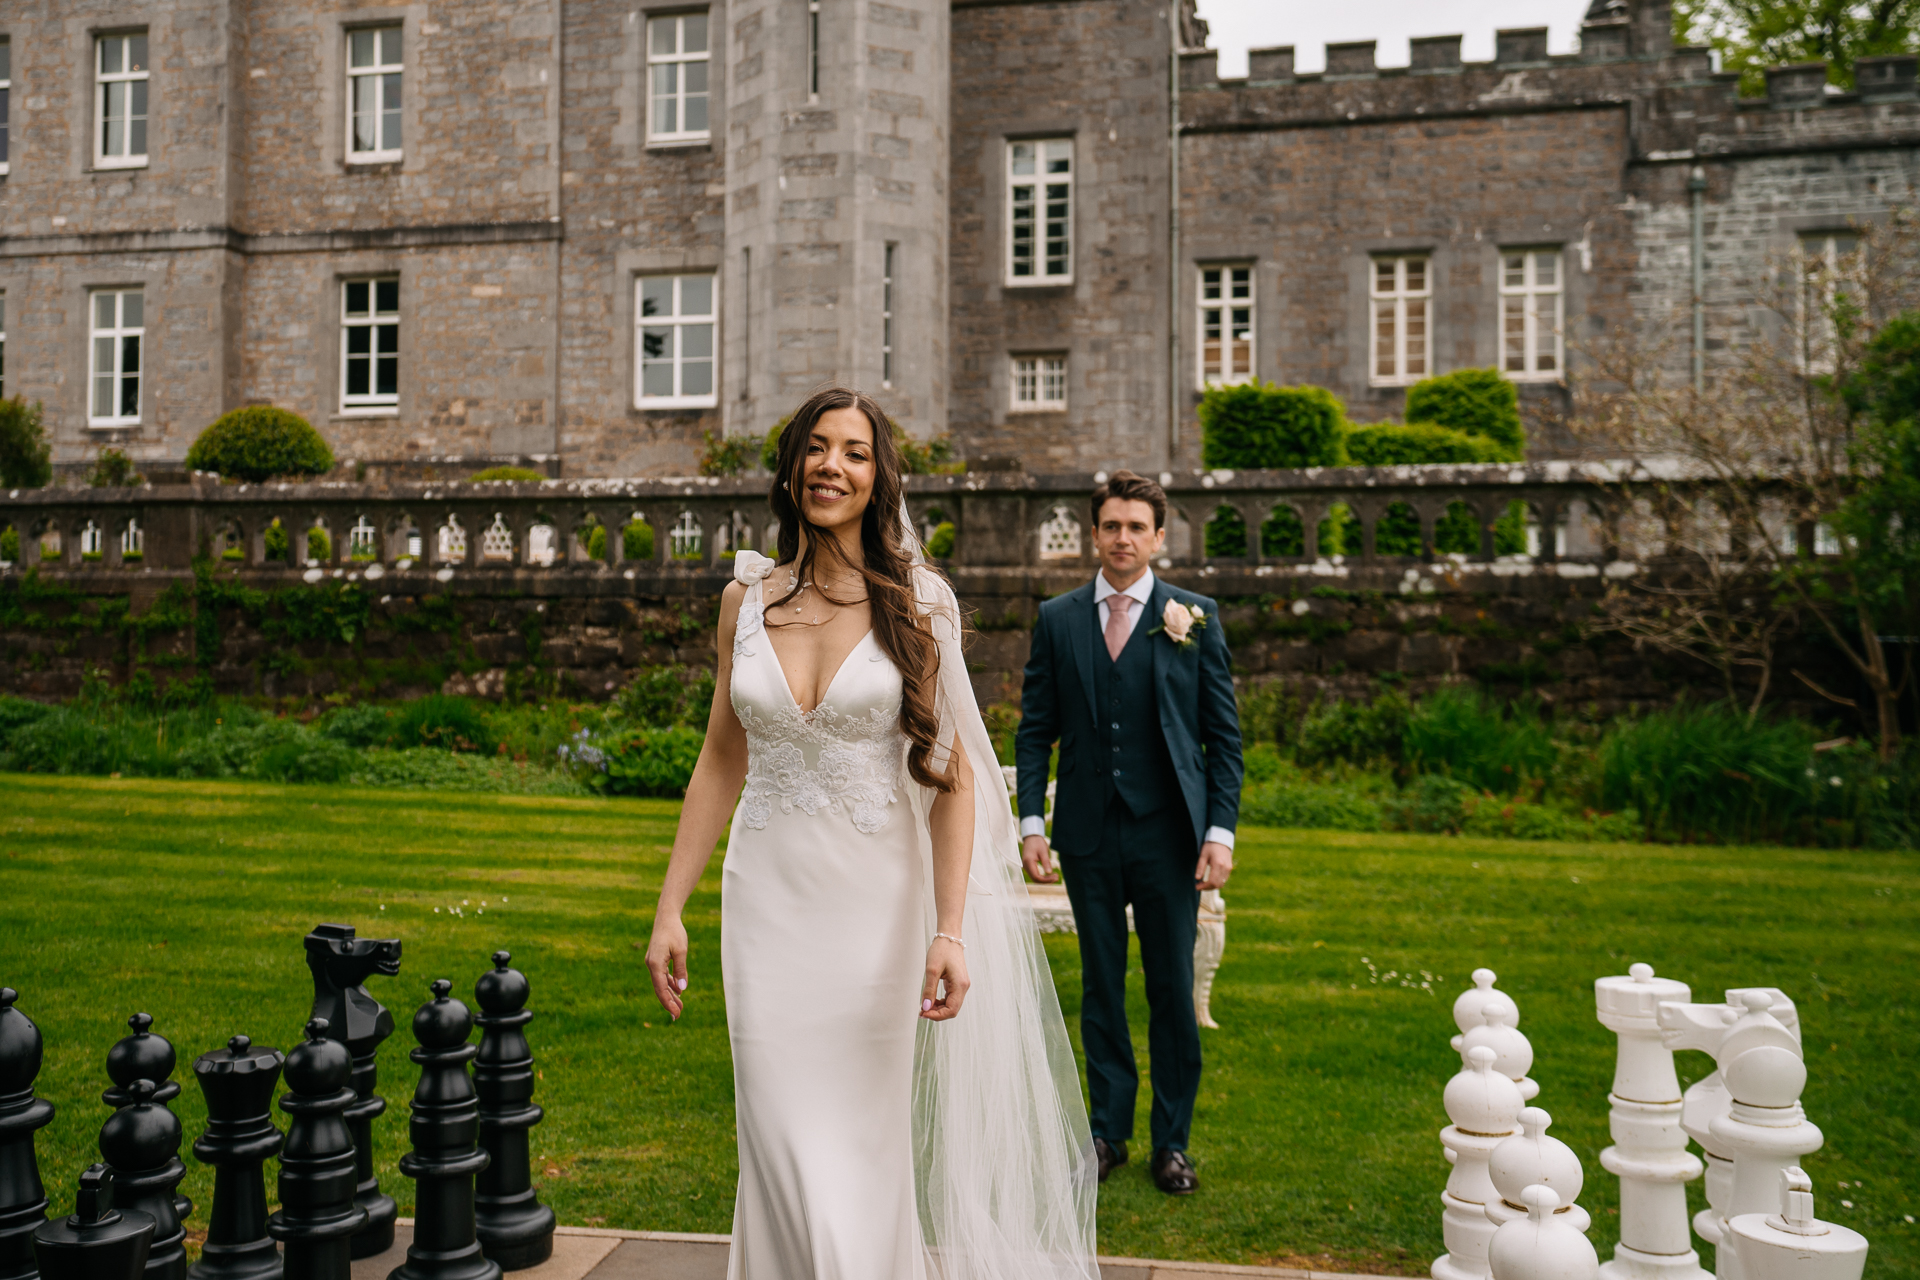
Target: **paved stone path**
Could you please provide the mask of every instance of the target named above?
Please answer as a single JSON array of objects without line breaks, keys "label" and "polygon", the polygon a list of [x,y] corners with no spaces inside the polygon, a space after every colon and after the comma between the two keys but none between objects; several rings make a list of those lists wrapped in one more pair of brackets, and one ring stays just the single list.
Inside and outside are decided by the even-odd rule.
[{"label": "paved stone path", "polygon": [[[556,1233],[553,1257],[537,1268],[515,1273],[513,1280],[678,1280],[726,1280],[728,1240],[727,1236],[560,1227]],[[1385,1280],[1380,1278],[1305,1270],[1124,1258],[1101,1258],[1101,1280],[1225,1280],[1229,1277],[1267,1277],[1273,1280]],[[413,1233],[410,1220],[400,1219],[393,1251],[352,1263],[352,1280],[381,1280],[402,1263]]]}]

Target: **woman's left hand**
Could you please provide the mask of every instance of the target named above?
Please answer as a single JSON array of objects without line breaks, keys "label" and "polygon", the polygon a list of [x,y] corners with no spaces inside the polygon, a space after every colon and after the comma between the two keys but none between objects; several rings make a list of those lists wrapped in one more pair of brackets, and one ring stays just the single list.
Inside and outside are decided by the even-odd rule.
[{"label": "woman's left hand", "polygon": [[947,1020],[957,1016],[970,984],[963,947],[947,938],[937,936],[928,949],[920,1017],[932,1021]]}]

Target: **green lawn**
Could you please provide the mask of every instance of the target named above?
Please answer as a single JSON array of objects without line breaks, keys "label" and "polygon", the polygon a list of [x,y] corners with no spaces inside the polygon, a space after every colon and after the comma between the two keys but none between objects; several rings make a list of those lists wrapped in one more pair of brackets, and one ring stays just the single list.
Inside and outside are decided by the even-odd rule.
[{"label": "green lawn", "polygon": [[[1599,845],[1246,830],[1229,896],[1229,931],[1193,1144],[1204,1190],[1177,1202],[1153,1190],[1139,1158],[1102,1192],[1103,1253],[1252,1262],[1326,1254],[1344,1265],[1419,1274],[1440,1250],[1441,1090],[1452,1070],[1450,1003],[1477,964],[1497,969],[1535,1046],[1540,1100],[1585,1162],[1594,1238],[1605,1258],[1616,1238],[1617,1187],[1599,1168],[1614,1045],[1594,1019],[1591,980],[1643,959],[1711,999],[1728,984],[1777,984],[1800,1003],[1811,1079],[1804,1101],[1829,1144],[1809,1161],[1823,1215],[1867,1233],[1873,1277],[1920,1270],[1916,1157],[1920,855]],[[404,976],[374,984],[403,1027],[382,1053],[384,1092],[396,1105],[378,1131],[383,1182],[406,1206],[412,1186],[395,1171],[413,1079],[407,1017],[437,976],[466,995],[498,946],[530,974],[545,1121],[534,1133],[537,1181],[563,1222],[678,1231],[726,1231],[734,1177],[730,1074],[718,975],[717,862],[688,910],[694,963],[689,1016],[672,1026],[653,1004],[640,958],[677,808],[670,802],[549,799],[7,775],[0,777],[0,972],[48,1038],[39,1091],[60,1109],[39,1145],[55,1204],[64,1209],[103,1119],[104,1056],[132,1011],[147,1010],[181,1051],[179,1112],[191,1139],[205,1116],[186,1064],[238,1031],[284,1048],[296,1039],[311,993],[299,938],[316,922],[342,921],[405,940]],[[1048,940],[1071,1028],[1078,1008],[1077,954],[1070,936]],[[194,1164],[185,1187],[204,1227],[211,1177]],[[1367,960],[1381,974],[1433,974],[1431,988],[1370,981]],[[1687,1054],[1682,1077],[1703,1075],[1707,1060]]]}]

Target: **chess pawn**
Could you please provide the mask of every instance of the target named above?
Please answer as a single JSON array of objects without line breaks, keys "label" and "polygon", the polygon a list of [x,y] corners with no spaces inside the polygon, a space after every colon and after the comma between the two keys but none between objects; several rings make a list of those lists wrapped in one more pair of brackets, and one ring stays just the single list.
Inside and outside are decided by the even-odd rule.
[{"label": "chess pawn", "polygon": [[312,1017],[327,1019],[334,1038],[345,1043],[353,1059],[352,1085],[357,1099],[344,1115],[356,1149],[356,1203],[368,1212],[365,1223],[352,1239],[353,1258],[376,1256],[392,1248],[397,1207],[393,1199],[381,1192],[374,1170],[373,1122],[386,1111],[386,1100],[377,1095],[377,1049],[394,1031],[393,1015],[364,987],[366,979],[375,975],[394,976],[399,972],[402,943],[397,939],[361,939],[352,925],[320,924],[303,939],[315,989]]},{"label": "chess pawn", "polygon": [[1500,1020],[1505,1012],[1495,1007],[1483,1006],[1481,1014],[1483,1022],[1462,1033],[1459,1050],[1464,1055],[1475,1047],[1484,1046],[1496,1053],[1495,1070],[1513,1080],[1519,1088],[1523,1101],[1530,1101],[1539,1094],[1539,1084],[1528,1077],[1534,1055],[1529,1039],[1513,1025]]},{"label": "chess pawn", "polygon": [[183,1136],[180,1122],[166,1106],[155,1101],[159,1089],[148,1079],[134,1079],[124,1088],[128,1101],[105,1122],[98,1143],[114,1185],[114,1200],[127,1210],[138,1210],[154,1219],[154,1235],[144,1268],[145,1280],[186,1280],[185,1231],[176,1212],[174,1190],[186,1171],[177,1154]]},{"label": "chess pawn", "polygon": [[136,1210],[115,1210],[113,1203],[113,1181],[106,1165],[95,1163],[81,1174],[74,1215],[41,1224],[33,1233],[32,1242],[42,1280],[142,1280],[156,1226],[150,1215]]},{"label": "chess pawn", "polygon": [[32,1235],[46,1219],[47,1199],[37,1164],[34,1135],[54,1119],[54,1105],[34,1095],[33,1087],[42,1063],[43,1041],[37,1026],[14,1006],[18,995],[13,988],[0,987],[0,1280],[31,1280],[37,1273]]},{"label": "chess pawn", "polygon": [[388,1280],[500,1280],[501,1266],[484,1256],[475,1234],[475,1176],[489,1165],[489,1153],[477,1146],[480,1106],[466,1065],[478,1052],[468,1041],[474,1021],[466,1005],[449,997],[452,983],[442,978],[431,983],[433,999],[416,1010],[412,1030],[419,1045],[409,1056],[421,1068],[409,1125],[412,1148],[399,1162],[400,1172],[416,1181],[415,1232],[404,1263],[391,1272]]},{"label": "chess pawn", "polygon": [[1602,977],[1594,982],[1598,1020],[1618,1037],[1616,1068],[1609,1097],[1612,1144],[1600,1153],[1601,1166],[1620,1180],[1620,1238],[1612,1259],[1600,1266],[1603,1280],[1706,1280],[1689,1235],[1685,1184],[1702,1175],[1702,1161],[1687,1149],[1687,1135],[1682,1126],[1684,1107],[1672,1052],[1662,1039],[1658,1014],[1662,1003],[1687,1003],[1691,993],[1686,983],[1656,977],[1651,966],[1635,962],[1625,976]]},{"label": "chess pawn", "polygon": [[1490,1156],[1503,1139],[1517,1132],[1523,1101],[1515,1081],[1495,1070],[1496,1053],[1483,1045],[1467,1051],[1465,1067],[1446,1086],[1443,1104],[1452,1123],[1439,1135],[1452,1167],[1443,1196],[1443,1237],[1448,1250],[1431,1267],[1432,1280],[1483,1280],[1488,1276],[1487,1249],[1495,1230],[1485,1208],[1500,1197],[1489,1173]]},{"label": "chess pawn", "polygon": [[306,1023],[306,1039],[285,1056],[284,1076],[289,1089],[278,1104],[291,1117],[280,1161],[278,1192],[281,1208],[266,1221],[269,1235],[284,1246],[284,1280],[349,1280],[351,1269],[350,1236],[364,1224],[365,1211],[354,1202],[355,1169],[354,1148],[343,1114],[356,1098],[349,1084],[353,1061],[344,1043],[327,1038],[329,1024],[318,1017]]},{"label": "chess pawn", "polygon": [[1495,1015],[1493,1020],[1510,1027],[1518,1027],[1519,1011],[1514,1001],[1503,992],[1493,989],[1498,976],[1490,969],[1481,968],[1473,970],[1472,977],[1475,986],[1457,997],[1453,1007],[1453,1017],[1461,1033],[1451,1041],[1454,1051],[1465,1053],[1464,1036],[1470,1030],[1483,1024],[1489,1011]]},{"label": "chess pawn", "polygon": [[1555,1189],[1541,1184],[1525,1187],[1521,1195],[1528,1211],[1499,1227],[1489,1246],[1489,1264],[1492,1280],[1594,1280],[1600,1272],[1596,1250],[1583,1234],[1556,1212],[1561,1200]]},{"label": "chess pawn", "polygon": [[[180,1085],[170,1079],[176,1063],[175,1050],[168,1040],[149,1031],[153,1018],[145,1013],[137,1013],[126,1019],[132,1032],[108,1050],[107,1071],[114,1085],[102,1093],[102,1101],[115,1108],[124,1107],[131,1099],[130,1086],[133,1081],[143,1079],[154,1083],[153,1103],[167,1107],[181,1092]],[[193,1204],[187,1197],[177,1192],[177,1180],[173,1196],[175,1216],[183,1221],[192,1216]],[[123,1180],[119,1194],[124,1203],[127,1196],[127,1188]],[[185,1165],[180,1164],[181,1177],[185,1175]]]},{"label": "chess pawn", "polygon": [[266,1230],[267,1208],[262,1169],[265,1160],[282,1149],[282,1136],[272,1123],[273,1096],[286,1058],[277,1049],[253,1047],[248,1036],[234,1036],[226,1048],[201,1055],[192,1066],[206,1101],[209,1118],[207,1132],[192,1145],[196,1159],[215,1168],[215,1183],[208,1232],[200,1260],[189,1268],[189,1280],[281,1280],[282,1265],[277,1246]]},{"label": "chess pawn", "polygon": [[483,1013],[476,1019],[482,1030],[472,1078],[479,1101],[479,1144],[489,1155],[489,1164],[476,1177],[476,1234],[485,1255],[506,1270],[521,1270],[550,1258],[556,1218],[552,1209],[539,1203],[531,1184],[529,1130],[542,1119],[543,1109],[530,1101],[534,1088],[533,1056],[522,1029],[533,1016],[525,1007],[530,990],[526,976],[509,967],[510,953],[504,950],[493,953],[494,968],[476,982],[475,995]]},{"label": "chess pawn", "polygon": [[[1718,1148],[1732,1155],[1732,1182],[1719,1224],[1723,1241],[1732,1218],[1775,1211],[1780,1203],[1782,1174],[1825,1142],[1820,1129],[1807,1120],[1799,1100],[1808,1076],[1797,1043],[1768,1011],[1772,1000],[1762,991],[1741,994],[1746,1013],[1729,1027],[1718,1058],[1731,1103],[1727,1114],[1713,1118],[1709,1132]],[[1737,1252],[1717,1263],[1716,1274],[1721,1280],[1746,1280]]]},{"label": "chess pawn", "polygon": [[1554,1212],[1582,1234],[1591,1226],[1590,1215],[1576,1203],[1585,1179],[1581,1163],[1570,1147],[1545,1133],[1552,1119],[1542,1108],[1526,1107],[1517,1114],[1522,1133],[1502,1140],[1489,1157],[1489,1174],[1499,1198],[1486,1203],[1485,1214],[1497,1227],[1527,1216],[1523,1193],[1529,1186],[1547,1185],[1560,1198]]},{"label": "chess pawn", "polygon": [[1815,1217],[1811,1180],[1798,1166],[1790,1166],[1781,1172],[1779,1212],[1744,1214],[1729,1220],[1724,1254],[1737,1258],[1737,1269],[1750,1280],[1861,1280],[1868,1249],[1867,1238],[1843,1226],[1822,1222]]}]

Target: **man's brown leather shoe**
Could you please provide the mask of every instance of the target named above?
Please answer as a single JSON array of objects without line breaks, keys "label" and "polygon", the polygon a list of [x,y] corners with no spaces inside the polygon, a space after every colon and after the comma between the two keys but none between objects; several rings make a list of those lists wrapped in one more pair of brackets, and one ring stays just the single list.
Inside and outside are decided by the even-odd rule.
[{"label": "man's brown leather shoe", "polygon": [[1153,1179],[1158,1188],[1169,1195],[1185,1195],[1197,1191],[1199,1185],[1196,1171],[1184,1151],[1162,1149],[1154,1152],[1150,1166]]},{"label": "man's brown leather shoe", "polygon": [[1097,1136],[1094,1140],[1095,1151],[1098,1164],[1098,1180],[1104,1183],[1113,1169],[1125,1164],[1129,1158],[1125,1142],[1111,1143]]}]

